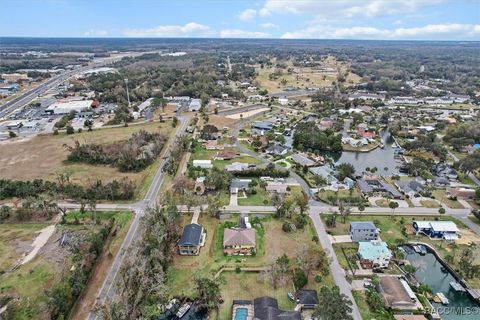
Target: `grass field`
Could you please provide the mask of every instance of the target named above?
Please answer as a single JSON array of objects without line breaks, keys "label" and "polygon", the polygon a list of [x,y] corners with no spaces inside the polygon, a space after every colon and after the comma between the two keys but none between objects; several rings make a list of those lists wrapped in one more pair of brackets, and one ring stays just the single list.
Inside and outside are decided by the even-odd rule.
[{"label": "grass field", "polygon": [[97,143],[101,144],[124,140],[128,138],[134,133],[142,129],[150,132],[161,131],[167,133],[172,132],[171,123],[146,123],[139,125],[131,125],[127,127],[104,128],[88,132],[76,133],[72,135],[63,134],[55,135],[40,135],[27,140],[23,140],[14,142],[8,141],[0,144],[0,174],[2,178],[22,180],[40,178],[51,180],[55,180],[58,173],[70,172],[71,176],[71,181],[85,184],[99,179],[107,182],[114,179],[118,180],[125,177],[136,182],[138,199],[141,197],[141,193],[146,191],[146,182],[155,170],[158,161],[143,171],[136,173],[120,173],[116,168],[108,166],[97,166],[79,163],[69,163],[65,161],[69,151],[63,145],[73,145],[75,139],[81,143]]},{"label": "grass field", "polygon": [[10,268],[17,260],[21,258],[24,253],[28,252],[30,248],[30,244],[36,236],[36,233],[47,226],[47,224],[39,223],[34,223],[30,224],[24,223],[26,224],[0,224],[0,270],[4,270]]},{"label": "grass field", "polygon": [[[9,296],[21,298],[14,319],[47,319],[46,308],[48,302],[45,292],[60,280],[63,274],[67,273],[73,263],[70,258],[72,254],[67,248],[59,245],[58,239],[62,231],[69,231],[79,234],[90,235],[100,229],[100,225],[94,225],[91,221],[91,214],[87,213],[83,215],[77,212],[70,212],[65,218],[67,224],[57,225],[57,230],[47,243],[42,247],[35,258],[14,271],[0,275],[0,293]],[[35,237],[35,233],[46,226],[46,224],[36,224],[0,224],[0,261],[4,270],[4,265],[8,267],[25,253],[31,250],[30,245]],[[101,222],[113,218],[119,227],[115,235],[106,243],[105,258],[110,251],[114,254],[118,251],[120,241],[125,235],[132,216],[130,212],[97,212],[97,217]],[[101,284],[103,277],[92,284],[97,286]],[[21,254],[17,249],[21,247],[25,249]],[[90,295],[95,298],[96,289]],[[74,223],[76,217],[79,224]],[[16,252],[16,256],[11,255]]]},{"label": "grass field", "polygon": [[463,205],[459,202],[458,201],[449,199],[444,189],[437,189],[432,192],[433,197],[437,200],[443,203],[449,207],[449,208],[456,209],[464,209]]},{"label": "grass field", "polygon": [[257,186],[253,188],[256,190],[256,194],[253,194],[247,193],[246,198],[238,198],[238,205],[243,206],[255,206],[272,205],[272,202],[270,194],[263,188],[257,185]]},{"label": "grass field", "polygon": [[438,202],[431,200],[421,200],[420,202],[423,207],[430,208],[440,208],[440,206]]}]

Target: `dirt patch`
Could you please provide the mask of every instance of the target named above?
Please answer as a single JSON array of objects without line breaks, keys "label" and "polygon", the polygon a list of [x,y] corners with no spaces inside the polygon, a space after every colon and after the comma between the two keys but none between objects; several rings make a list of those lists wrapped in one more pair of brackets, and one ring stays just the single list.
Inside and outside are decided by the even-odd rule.
[{"label": "dirt patch", "polygon": [[259,108],[261,109],[257,109],[245,112],[238,113],[230,115],[227,115],[226,118],[237,120],[241,119],[242,118],[246,118],[251,117],[262,112],[270,110],[270,108]]},{"label": "dirt patch", "polygon": [[235,119],[233,119],[216,115],[209,115],[209,119],[208,123],[213,125],[220,129],[220,130],[224,127],[232,128],[237,122]]},{"label": "dirt patch", "polygon": [[473,242],[474,243],[479,244],[480,242],[480,237],[474,233],[474,232],[469,229],[461,229],[460,231],[461,237],[455,242],[458,244],[465,244],[467,245]]}]

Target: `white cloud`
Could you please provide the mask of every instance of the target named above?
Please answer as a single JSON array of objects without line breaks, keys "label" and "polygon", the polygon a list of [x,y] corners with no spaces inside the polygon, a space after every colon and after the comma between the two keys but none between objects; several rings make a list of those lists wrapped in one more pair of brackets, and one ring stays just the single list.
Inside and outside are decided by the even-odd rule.
[{"label": "white cloud", "polygon": [[292,32],[283,33],[282,38],[293,39],[309,38],[326,39],[385,39],[426,40],[452,40],[467,39],[476,40],[480,38],[480,25],[462,24],[436,24],[434,25],[428,25],[421,27],[386,29],[380,29],[373,27],[363,27],[359,26],[347,28],[338,28],[327,25],[323,25],[313,26],[305,29]]},{"label": "white cloud", "polygon": [[99,36],[100,37],[106,36],[108,35],[108,31],[104,30],[102,30],[90,29],[84,33],[84,36],[91,37]]},{"label": "white cloud", "polygon": [[225,29],[220,32],[220,37],[223,38],[265,38],[271,36],[267,33],[263,32],[248,31],[237,29]]},{"label": "white cloud", "polygon": [[270,15],[271,13],[268,9],[264,7],[265,8],[263,8],[259,10],[259,14],[261,17],[265,17]]},{"label": "white cloud", "polygon": [[277,28],[278,26],[272,23],[263,23],[259,25],[261,26],[261,27],[266,29]]},{"label": "white cloud", "polygon": [[277,0],[267,0],[260,12],[262,16],[262,12],[268,14],[272,13],[283,14],[303,14],[313,16],[317,19],[347,19],[362,16],[370,18],[380,16],[404,13],[411,13],[416,12],[419,8],[434,5],[442,2],[446,0],[338,0],[334,1],[306,0],[289,1]]},{"label": "white cloud", "polygon": [[124,31],[124,36],[135,37],[198,37],[211,35],[213,30],[208,26],[193,22],[191,22],[184,25],[163,25],[152,28],[140,29],[128,29]]},{"label": "white cloud", "polygon": [[244,22],[252,20],[256,15],[257,13],[257,11],[253,9],[247,9],[243,11],[238,15],[239,20],[244,21]]}]

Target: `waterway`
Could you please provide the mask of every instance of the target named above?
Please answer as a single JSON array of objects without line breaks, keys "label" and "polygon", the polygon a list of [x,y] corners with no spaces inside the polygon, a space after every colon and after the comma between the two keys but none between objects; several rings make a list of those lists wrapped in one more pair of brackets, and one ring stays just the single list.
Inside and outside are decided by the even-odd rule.
[{"label": "waterway", "polygon": [[419,282],[428,284],[432,289],[434,293],[442,292],[449,300],[449,304],[445,306],[441,304],[432,301],[432,305],[437,311],[443,320],[476,320],[480,319],[480,305],[476,302],[465,292],[457,292],[450,286],[450,282],[456,280],[443,266],[433,253],[429,252],[423,256],[414,252],[408,253],[406,257],[416,269],[415,276]]},{"label": "waterway", "polygon": [[395,152],[396,148],[392,148],[395,142],[389,130],[384,129],[380,133],[385,146],[383,149],[379,147],[369,152],[358,152],[344,151],[340,153],[326,153],[325,155],[331,158],[336,165],[343,163],[350,163],[355,167],[356,175],[361,175],[365,172],[367,167],[371,168],[375,167],[379,170],[375,173],[384,176],[395,175],[399,174],[398,166],[402,164],[395,159]]}]

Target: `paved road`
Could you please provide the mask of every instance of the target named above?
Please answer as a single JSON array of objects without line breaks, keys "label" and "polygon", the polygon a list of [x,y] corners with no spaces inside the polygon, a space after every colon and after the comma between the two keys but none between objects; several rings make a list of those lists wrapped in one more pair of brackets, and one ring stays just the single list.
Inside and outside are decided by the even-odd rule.
[{"label": "paved road", "polygon": [[351,291],[351,287],[349,283],[346,279],[345,271],[340,265],[329,238],[324,225],[320,218],[319,213],[313,212],[311,211],[309,215],[313,223],[315,229],[319,238],[320,243],[330,260],[330,264],[329,264],[332,275],[335,282],[339,288],[341,293],[347,296],[352,302],[352,310],[351,314],[354,320],[361,320],[362,318]]},{"label": "paved road", "polygon": [[[122,264],[126,253],[135,239],[138,239],[140,220],[148,207],[152,207],[156,205],[160,189],[166,175],[162,169],[168,160],[168,157],[164,157],[160,163],[150,186],[143,200],[137,203],[120,205],[98,204],[99,209],[107,209],[110,205],[118,209],[133,209],[135,213],[134,218],[125,238],[97,296],[97,304],[104,304],[115,297],[115,293],[118,273]],[[191,117],[184,116],[180,116],[175,138],[185,133],[186,128]],[[162,155],[169,155],[173,143],[175,139],[170,139],[169,143]],[[89,320],[98,319],[97,315],[91,312],[88,317]]]}]

